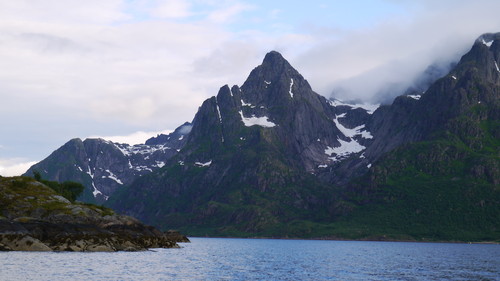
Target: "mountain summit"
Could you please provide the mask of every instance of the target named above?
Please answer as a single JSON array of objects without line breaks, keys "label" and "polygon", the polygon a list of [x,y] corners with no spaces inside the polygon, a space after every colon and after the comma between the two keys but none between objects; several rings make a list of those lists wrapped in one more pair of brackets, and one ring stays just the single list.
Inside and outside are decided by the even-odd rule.
[{"label": "mountain summit", "polygon": [[[130,186],[118,191],[109,203],[112,207],[155,224],[165,222],[165,226],[181,227],[186,224],[193,225],[209,224],[217,227],[228,226],[227,231],[262,232],[294,220],[309,219],[322,220],[335,215],[336,209],[328,207],[335,203],[336,193],[333,186],[315,176],[354,154],[360,155],[373,138],[364,123],[372,113],[364,109],[328,100],[314,92],[307,81],[278,53],[273,51],[266,55],[261,65],[253,69],[242,87],[223,86],[217,95],[205,101],[199,109],[193,121],[193,127],[183,148],[166,166],[159,171],[140,178]],[[234,224],[242,224],[236,229]]]}]

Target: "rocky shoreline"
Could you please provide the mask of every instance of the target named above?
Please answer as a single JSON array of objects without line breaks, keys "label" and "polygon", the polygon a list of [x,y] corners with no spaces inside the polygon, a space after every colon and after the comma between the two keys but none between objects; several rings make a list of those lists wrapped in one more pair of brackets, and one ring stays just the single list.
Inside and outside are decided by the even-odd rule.
[{"label": "rocky shoreline", "polygon": [[61,251],[94,252],[133,251],[139,251],[146,250],[150,248],[179,248],[177,242],[187,242],[190,241],[175,239],[167,233],[161,232],[153,227],[134,222],[131,224],[115,224],[105,227],[91,224],[55,223],[29,218],[23,218],[24,222],[16,221],[0,220],[0,251]]},{"label": "rocky shoreline", "polygon": [[115,214],[112,210],[88,204],[78,203],[72,203],[41,183],[29,178],[15,177],[17,178],[0,178],[0,251],[65,251],[88,252],[141,251],[151,248],[179,248],[178,242],[190,242],[185,236],[176,231],[171,230],[163,232],[151,226],[146,225],[132,217]]}]

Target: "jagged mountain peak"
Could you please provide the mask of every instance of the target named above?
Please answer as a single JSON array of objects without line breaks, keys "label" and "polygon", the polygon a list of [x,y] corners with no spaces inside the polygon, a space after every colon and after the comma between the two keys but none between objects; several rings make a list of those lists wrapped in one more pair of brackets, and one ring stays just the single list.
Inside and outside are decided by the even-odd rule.
[{"label": "jagged mountain peak", "polygon": [[[300,73],[277,51],[271,51],[265,55],[262,64],[256,67],[250,74],[247,80],[253,78],[253,76],[257,76],[260,78],[266,78],[270,82],[285,75],[291,78],[304,79]],[[268,77],[261,77],[266,76]]]},{"label": "jagged mountain peak", "polygon": [[294,97],[310,97],[312,90],[309,84],[299,72],[279,53],[275,51],[267,53],[261,65],[253,69],[244,84],[241,86],[242,96],[247,98],[248,94],[254,96],[249,99],[256,98],[251,102],[273,102],[286,103],[292,101]]},{"label": "jagged mountain peak", "polygon": [[[468,80],[480,79],[485,79],[491,83],[500,85],[500,33],[486,33],[477,38],[470,51],[463,56],[462,57],[456,67],[452,70],[448,76],[453,79],[460,81],[463,76]],[[472,77],[477,77],[473,79]]]},{"label": "jagged mountain peak", "polygon": [[496,33],[487,33],[480,35],[476,41],[477,43],[481,43],[487,45],[491,45],[494,41],[499,40],[500,40],[500,32]]},{"label": "jagged mountain peak", "polygon": [[[241,88],[235,85],[231,88],[227,85],[222,86],[217,95],[206,100],[199,109],[193,121],[193,129],[188,139],[186,149],[181,152],[178,158],[186,163],[196,161],[217,158],[222,148],[239,147],[251,147],[255,145],[275,146],[279,143],[282,150],[293,156],[288,164],[312,172],[316,171],[319,167],[325,167],[365,148],[372,138],[365,125],[370,115],[378,106],[368,108],[364,105],[350,105],[332,102],[314,92],[302,75],[278,52],[272,51],[265,56],[262,64],[253,69]],[[264,139],[259,130],[265,130]]]},{"label": "jagged mountain peak", "polygon": [[480,36],[476,40],[470,52],[463,57],[465,57],[470,54],[474,54],[474,59],[478,59],[481,56],[491,56],[496,61],[500,60],[500,32],[498,33],[487,33]]},{"label": "jagged mountain peak", "polygon": [[181,148],[184,144],[185,140],[191,131],[193,125],[189,122],[186,122],[177,128],[171,133],[167,135],[163,134],[159,134],[155,137],[149,138],[151,139],[146,140],[145,145],[159,145],[168,143],[169,146],[173,146],[177,149]]},{"label": "jagged mountain peak", "polygon": [[278,65],[286,66],[290,66],[290,65],[286,59],[282,56],[282,54],[274,50],[267,53],[264,58],[262,65],[271,65],[280,66]]}]

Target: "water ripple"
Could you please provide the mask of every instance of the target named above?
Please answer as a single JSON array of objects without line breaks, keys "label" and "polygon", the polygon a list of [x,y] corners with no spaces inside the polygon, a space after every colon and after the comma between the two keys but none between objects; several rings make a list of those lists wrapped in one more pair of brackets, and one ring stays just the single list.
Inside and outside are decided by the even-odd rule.
[{"label": "water ripple", "polygon": [[0,252],[0,280],[180,280],[499,280],[500,272],[500,245],[481,245],[433,243],[327,241],[252,239],[236,239],[192,238],[192,243],[182,244],[182,249],[159,249],[143,252],[91,253]]}]

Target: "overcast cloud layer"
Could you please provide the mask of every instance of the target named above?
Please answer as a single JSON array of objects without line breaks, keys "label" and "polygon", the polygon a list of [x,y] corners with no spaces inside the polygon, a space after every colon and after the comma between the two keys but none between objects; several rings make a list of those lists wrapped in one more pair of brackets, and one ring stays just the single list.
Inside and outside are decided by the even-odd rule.
[{"label": "overcast cloud layer", "polygon": [[204,99],[217,94],[218,89],[225,84],[242,84],[251,70],[260,63],[267,51],[278,50],[308,79],[314,90],[323,95],[348,100],[378,101],[381,91],[389,85],[398,85],[402,89],[430,64],[436,61],[447,62],[457,59],[471,47],[474,39],[482,33],[500,31],[500,1],[491,0],[465,1],[407,1],[385,0],[350,1],[267,1],[153,0],[89,0],[85,1],[73,0],[16,0],[0,1],[0,175],[22,174],[34,161],[40,161],[71,138],[95,136],[114,136],[113,141],[137,143],[145,140],[147,134],[173,129],[186,121],[191,121]]}]

